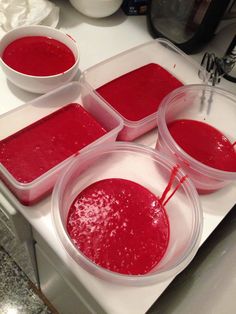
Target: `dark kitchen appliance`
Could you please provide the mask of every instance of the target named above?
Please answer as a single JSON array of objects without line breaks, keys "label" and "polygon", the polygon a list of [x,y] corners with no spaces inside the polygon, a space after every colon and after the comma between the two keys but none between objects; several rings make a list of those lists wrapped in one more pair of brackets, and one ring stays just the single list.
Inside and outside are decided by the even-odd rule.
[{"label": "dark kitchen appliance", "polygon": [[148,4],[147,13],[147,18],[148,28],[153,37],[164,37],[170,40],[181,49],[187,53],[193,53],[201,49],[203,45],[211,39],[221,24],[232,23],[232,19],[236,18],[236,0],[150,0]]}]

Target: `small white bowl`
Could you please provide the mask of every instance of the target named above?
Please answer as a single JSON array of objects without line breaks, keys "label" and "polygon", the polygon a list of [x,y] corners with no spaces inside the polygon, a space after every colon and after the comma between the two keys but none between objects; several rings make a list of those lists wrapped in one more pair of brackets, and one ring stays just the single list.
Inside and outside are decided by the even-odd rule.
[{"label": "small white bowl", "polygon": [[[9,80],[10,81],[17,86],[27,91],[42,94],[59,87],[71,81],[74,77],[78,71],[79,65],[79,50],[77,44],[73,38],[59,30],[46,26],[36,25],[31,26],[25,26],[17,28],[5,34],[0,42],[0,63],[3,71]],[[75,58],[75,62],[71,68],[66,71],[62,73],[57,74],[48,76],[40,76],[28,75],[17,71],[12,68],[5,63],[2,59],[2,55],[5,49],[10,43],[19,38],[25,37],[27,36],[43,36],[52,38],[57,40],[65,44],[73,53]]]},{"label": "small white bowl", "polygon": [[74,8],[83,14],[90,17],[96,18],[100,18],[112,15],[114,13],[119,9],[123,1],[124,0],[70,0],[70,2]]}]

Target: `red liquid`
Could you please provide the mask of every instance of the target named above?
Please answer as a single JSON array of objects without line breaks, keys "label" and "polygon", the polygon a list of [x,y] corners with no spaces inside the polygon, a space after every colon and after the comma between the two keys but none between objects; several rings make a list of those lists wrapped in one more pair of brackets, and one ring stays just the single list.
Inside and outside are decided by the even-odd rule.
[{"label": "red liquid", "polygon": [[82,191],[76,198],[69,210],[67,221],[67,229],[70,236],[75,245],[91,260],[95,263],[105,268],[118,273],[137,275],[147,273],[156,266],[163,256],[167,248],[169,239],[169,225],[167,216],[163,206],[157,197],[144,187],[132,181],[121,179],[106,179],[94,183]]},{"label": "red liquid", "polygon": [[173,90],[183,85],[183,84],[167,71],[159,65],[152,63],[139,68],[120,77],[98,88],[97,91],[105,100],[125,118],[132,121],[137,121],[146,117],[156,112],[162,99]]},{"label": "red liquid", "polygon": [[2,59],[8,66],[19,72],[30,75],[39,76],[47,76],[62,73],[66,71],[73,66],[75,62],[75,58],[72,52],[66,45],[59,41],[48,37],[40,36],[31,36],[27,37],[23,37],[16,40],[9,44],[5,49],[3,53]]},{"label": "red liquid", "polygon": [[194,158],[199,161],[208,166],[218,169],[226,171],[236,172],[236,151],[234,145],[220,132],[218,130],[207,124],[199,121],[189,120],[175,120],[167,126],[172,136],[180,147],[187,153]]},{"label": "red liquid", "polygon": [[9,172],[14,176],[17,181],[24,183],[29,183],[70,156],[74,154],[106,133],[105,129],[82,107],[77,104],[70,104],[32,124],[16,133],[8,137],[0,142],[0,161]]}]

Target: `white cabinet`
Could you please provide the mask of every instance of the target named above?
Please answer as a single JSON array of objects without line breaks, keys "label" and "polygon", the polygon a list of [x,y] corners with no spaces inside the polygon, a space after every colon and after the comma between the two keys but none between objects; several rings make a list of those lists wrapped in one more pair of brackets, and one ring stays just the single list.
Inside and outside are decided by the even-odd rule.
[{"label": "white cabinet", "polygon": [[54,307],[58,310],[59,314],[106,314],[104,310],[88,291],[74,275],[71,271],[48,245],[40,235],[33,228],[33,236],[36,242],[35,247],[37,263],[39,278],[40,288],[42,292]]},{"label": "white cabinet", "polygon": [[40,284],[41,291],[58,311],[61,314],[89,314],[94,313],[85,305],[81,299],[81,297],[76,294],[63,278],[57,271],[52,263],[40,247],[36,243],[35,250],[36,248],[36,253]]}]

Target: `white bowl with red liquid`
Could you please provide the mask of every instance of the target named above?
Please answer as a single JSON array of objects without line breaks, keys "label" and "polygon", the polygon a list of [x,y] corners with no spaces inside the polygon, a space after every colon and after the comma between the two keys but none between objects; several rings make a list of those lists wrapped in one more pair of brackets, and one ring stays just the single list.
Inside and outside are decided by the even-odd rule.
[{"label": "white bowl with red liquid", "polygon": [[[202,211],[197,192],[191,181],[185,175],[181,169],[176,170],[175,164],[166,157],[159,154],[153,149],[132,143],[116,142],[94,147],[76,157],[58,181],[53,191],[52,198],[52,214],[55,230],[64,248],[77,263],[89,272],[102,279],[125,285],[147,285],[157,283],[175,276],[187,266],[198,250],[202,232]],[[118,217],[118,221],[113,225],[106,215],[108,207],[103,203],[100,213],[102,218],[99,232],[93,237],[93,233],[98,231],[94,226],[88,231],[89,241],[86,237],[86,232],[75,229],[76,234],[83,237],[81,245],[91,243],[92,253],[99,254],[104,248],[102,243],[108,243],[104,252],[112,258],[113,254],[122,261],[114,262],[107,257],[107,265],[102,265],[90,255],[81,250],[72,239],[69,228],[70,220],[75,227],[74,220],[70,218],[70,209],[78,195],[84,192],[92,184],[97,185],[98,181],[112,179],[113,183],[109,185],[113,189],[115,180],[127,180],[139,185],[157,198],[161,200],[169,182],[170,188],[164,198],[166,199],[164,207],[169,227],[169,240],[165,253],[155,265],[155,257],[153,266],[147,272],[139,273],[118,269],[127,263],[121,259],[133,249],[133,253],[137,250],[140,254],[130,254],[129,265],[138,264],[146,269],[142,261],[151,259],[151,253],[146,256],[142,256],[145,245],[147,243],[145,250],[152,249],[147,247],[151,242],[154,246],[159,240],[157,230],[165,230],[158,225],[158,211],[149,216],[144,209],[142,216],[136,209],[131,211],[132,217],[123,220],[123,213],[130,212],[117,205],[117,213],[112,213],[110,218]],[[89,219],[94,219],[98,212],[94,203],[89,211],[89,216],[81,214],[82,226]],[[155,227],[153,239],[146,235],[146,231]],[[109,242],[119,228],[119,235],[113,244]],[[142,193],[130,199],[131,203],[137,198],[137,205]],[[125,184],[124,188],[118,189],[118,194],[125,194]],[[140,225],[133,227],[137,220],[139,221]],[[168,198],[178,185],[172,197]],[[99,204],[104,201],[98,197]],[[128,232],[130,225],[134,228]],[[149,222],[145,225],[147,216]],[[119,204],[116,199],[113,203]],[[110,231],[110,226],[115,229]],[[125,242],[122,244],[122,236]],[[96,242],[99,238],[100,243]],[[105,196],[106,200],[110,198]],[[115,243],[119,243],[119,247]]]},{"label": "white bowl with red liquid", "polygon": [[168,95],[161,104],[157,116],[158,126],[158,139],[156,145],[158,151],[167,155],[185,171],[192,180],[195,186],[200,193],[208,193],[222,188],[231,182],[236,180],[236,147],[235,143],[236,139],[236,96],[219,88],[202,85],[190,85],[179,88]]},{"label": "white bowl with red liquid", "polygon": [[[57,29],[51,27],[38,25],[20,27],[6,33],[1,40],[0,45],[0,63],[3,71],[8,79],[17,86],[27,91],[40,94],[45,93],[61,86],[71,81],[77,73],[79,68],[79,49],[77,44],[73,38],[67,34]],[[28,45],[29,49],[25,48],[27,52],[30,49],[29,55],[21,56],[17,59],[16,54],[13,50],[8,51],[8,59],[4,58],[5,49],[14,49],[9,46],[18,41],[27,38],[33,38],[31,37],[37,38],[41,37],[42,42],[44,38],[44,43],[40,44],[36,42],[30,44],[24,41],[24,45]],[[49,72],[40,72],[44,63],[47,69],[49,69],[53,59],[58,61],[54,68]],[[29,69],[30,64],[24,65],[25,61],[30,59],[32,55],[36,58],[32,61],[32,64],[37,64],[36,71],[34,67]],[[63,65],[63,56],[74,58]],[[48,50],[52,44],[54,48],[53,56],[48,51]],[[41,56],[35,55],[35,51],[39,51],[40,49]],[[45,41],[46,39],[52,41],[45,46]],[[9,54],[14,56],[13,61],[10,59]],[[61,54],[61,59],[57,59],[59,54]],[[14,60],[18,60],[16,65]],[[20,45],[17,49],[21,49]],[[50,60],[47,58],[49,54]],[[57,53],[57,48],[59,52]]]}]

